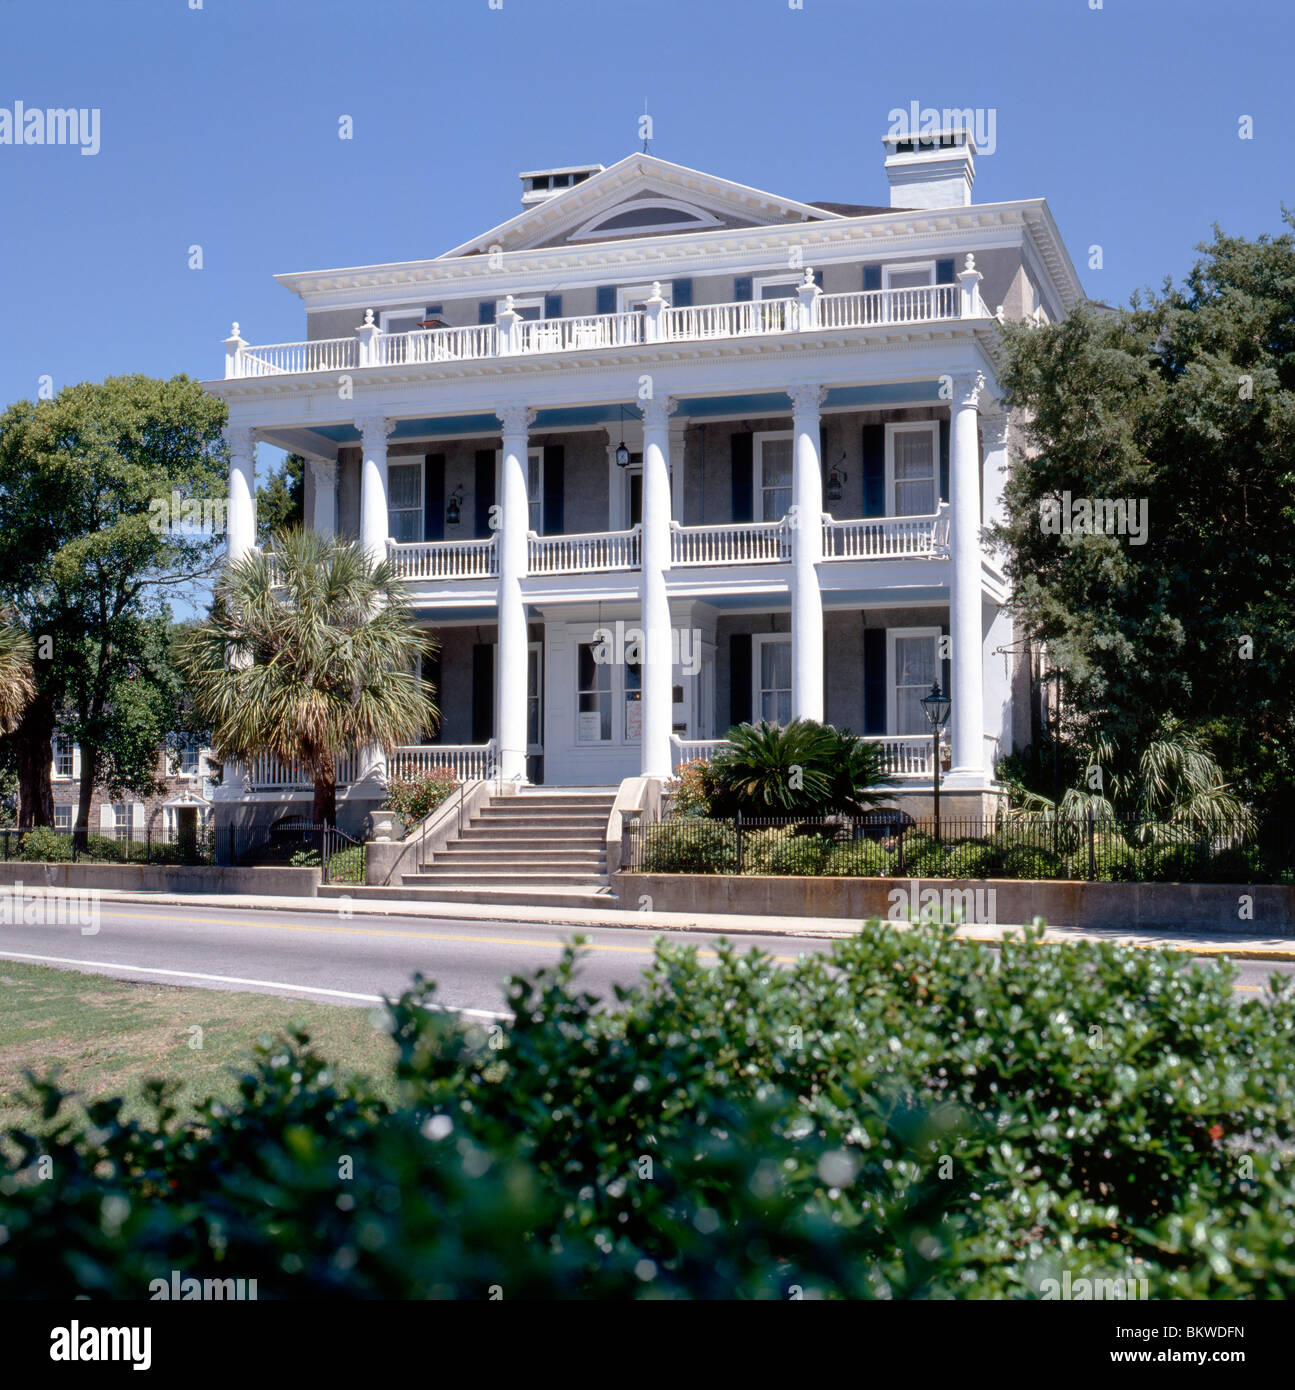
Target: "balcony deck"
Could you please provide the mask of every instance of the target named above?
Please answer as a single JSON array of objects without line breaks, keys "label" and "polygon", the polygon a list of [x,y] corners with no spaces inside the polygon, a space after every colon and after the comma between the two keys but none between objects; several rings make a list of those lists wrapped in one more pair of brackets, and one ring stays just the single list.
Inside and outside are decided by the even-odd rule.
[{"label": "balcony deck", "polygon": [[386,333],[368,323],[350,337],[252,346],[233,338],[226,360],[226,380],[381,368],[429,366],[586,351],[620,351],[673,343],[684,344],[767,337],[772,335],[929,325],[988,317],[976,295],[954,283],[926,287],[814,295],[806,304],[796,297],[615,313]]}]

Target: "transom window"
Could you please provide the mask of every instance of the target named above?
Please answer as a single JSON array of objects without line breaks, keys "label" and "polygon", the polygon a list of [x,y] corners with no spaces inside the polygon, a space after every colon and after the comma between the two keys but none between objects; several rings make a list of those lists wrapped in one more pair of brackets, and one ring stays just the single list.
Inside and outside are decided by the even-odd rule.
[{"label": "transom window", "polygon": [[754,441],[754,489],[756,520],[771,521],[781,519],[790,509],[793,465],[793,436],[790,431],[782,432],[756,433]]},{"label": "transom window", "polygon": [[891,629],[887,635],[890,648],[891,694],[890,727],[895,734],[930,734],[931,730],[920,701],[928,694],[940,671],[939,646],[940,632],[938,628]]},{"label": "transom window", "polygon": [[886,456],[887,488],[890,504],[890,514],[896,516],[924,516],[936,513],[939,504],[938,451],[939,426],[936,421],[886,425]]},{"label": "transom window", "polygon": [[763,720],[782,726],[791,721],[791,640],[788,634],[758,634],[753,637],[753,709],[757,720]]},{"label": "transom window", "polygon": [[423,461],[419,459],[406,462],[390,462],[388,466],[388,518],[391,538],[399,542],[419,541],[423,539]]}]

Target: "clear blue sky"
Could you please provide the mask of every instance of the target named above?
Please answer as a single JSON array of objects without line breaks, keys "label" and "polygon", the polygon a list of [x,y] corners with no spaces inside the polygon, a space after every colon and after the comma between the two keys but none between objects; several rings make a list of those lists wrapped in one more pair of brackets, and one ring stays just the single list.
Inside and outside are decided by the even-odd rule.
[{"label": "clear blue sky", "polygon": [[[1280,200],[1293,197],[1289,67],[1295,23],[1293,0],[1103,0],[985,0],[905,6],[850,0],[624,0],[389,0],[190,0],[46,0],[0,4],[0,105],[100,107],[102,151],[89,158],[70,148],[0,145],[3,228],[0,396],[32,396],[43,373],[56,385],[121,373],[221,375],[222,342],[235,318],[253,344],[304,337],[300,303],[271,279],[276,272],[432,256],[519,210],[518,170],[586,161],[610,163],[633,149],[644,99],[655,124],[654,154],[794,197],[886,203],[881,142],[892,106],[983,107],[996,111],[997,153],[978,162],[977,200],[1046,195],[1090,294],[1113,302],[1186,267],[1215,219],[1238,235],[1280,230]],[[1103,245],[1104,269],[1087,269],[1089,244]],[[354,118],[354,140],[337,139],[339,116]],[[1238,139],[1240,116],[1253,117],[1254,140]],[[204,269],[187,268],[192,244],[202,246]]]}]

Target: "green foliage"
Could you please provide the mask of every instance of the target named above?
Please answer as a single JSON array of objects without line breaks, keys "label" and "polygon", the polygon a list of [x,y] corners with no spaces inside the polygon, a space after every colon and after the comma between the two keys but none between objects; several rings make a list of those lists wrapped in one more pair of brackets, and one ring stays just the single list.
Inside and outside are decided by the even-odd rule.
[{"label": "green foliage", "polygon": [[444,766],[432,768],[409,778],[394,777],[390,779],[384,806],[402,816],[407,827],[412,827],[422,820],[459,788],[460,780],[453,767]]},{"label": "green foliage", "polygon": [[732,826],[717,821],[689,820],[685,822],[660,822],[646,826],[642,872],[649,873],[735,873],[737,866],[737,835]]},{"label": "green foliage", "polygon": [[256,507],[258,542],[264,546],[277,531],[304,525],[305,460],[297,455],[288,453],[284,458],[279,468],[270,475],[265,485],[257,488]]},{"label": "green foliage", "polygon": [[328,874],[330,883],[361,884],[365,883],[365,846],[356,844],[330,855]]},{"label": "green foliage", "polygon": [[670,798],[669,812],[672,817],[684,818],[708,816],[712,814],[712,804],[715,793],[715,778],[711,760],[703,758],[695,758],[682,763],[677,769],[668,789]]},{"label": "green foliage", "polygon": [[296,868],[307,868],[320,867],[322,863],[321,852],[316,848],[308,848],[297,849],[290,857],[288,866]]},{"label": "green foliage", "polygon": [[726,818],[740,814],[754,818],[784,815],[823,816],[834,812],[857,813],[884,802],[886,792],[868,789],[887,782],[882,751],[877,745],[861,742],[847,731],[800,718],[783,727],[764,721],[730,727],[726,743],[711,759],[709,801],[712,814]]},{"label": "green foliage", "polygon": [[833,847],[825,859],[821,872],[829,876],[874,876],[889,877],[897,874],[897,859],[895,854],[869,838]]},{"label": "green foliage", "polygon": [[[1295,810],[1295,580],[1295,238],[1289,233],[1246,240],[1217,229],[1186,280],[1116,313],[1085,304],[1049,327],[1005,326],[1007,360],[999,377],[1009,404],[1027,423],[1006,487],[1007,521],[993,530],[1008,554],[1007,566],[1026,631],[1046,642],[1050,656],[1066,673],[1066,696],[1081,743],[1097,728],[1119,745],[1141,746],[1164,714],[1217,734],[1216,750],[1243,800],[1271,809]],[[1040,504],[1069,492],[1073,498],[1130,499],[1148,507],[1145,544],[1118,535],[1050,534],[1040,526]]]},{"label": "green foliage", "polygon": [[817,834],[799,834],[795,825],[754,831],[743,835],[743,872],[747,874],[792,875],[816,875],[824,872],[825,864],[832,847],[831,840]]},{"label": "green foliage", "polygon": [[48,827],[37,827],[23,836],[15,857],[25,862],[63,862],[71,860],[73,847],[71,834],[62,834]]},{"label": "green foliage", "polygon": [[30,636],[19,624],[15,612],[4,606],[0,606],[0,736],[7,735],[15,729],[25,708],[35,696],[36,690],[34,667],[35,648]]},{"label": "green foliage", "polygon": [[119,1100],[98,1101],[78,1116],[53,1084],[33,1082],[49,1133],[10,1135],[16,1162],[0,1179],[0,1296],[138,1298],[175,1268],[258,1279],[259,1297],[486,1298],[495,1284],[510,1298],[788,1298],[797,1286],[807,1297],[1037,1299],[1046,1278],[1139,1278],[1152,1298],[1285,1298],[1295,1277],[1289,1218],[1295,1194],[1283,1154],[1295,1141],[1295,1094],[1287,1080],[1295,990],[1275,975],[1268,998],[1234,995],[1235,967],[1098,943],[1057,949],[1028,934],[993,949],[959,941],[950,927],[897,931],[875,924],[778,969],[769,956],[721,943],[710,960],[691,947],[660,947],[641,984],[619,992],[615,1010],[578,988],[573,957],[509,988],[513,1022],[497,1037],[434,1009],[422,982],[391,1008],[400,1102],[385,1105],[362,1079],[336,1074],[300,1034],[260,1048],[232,1106],[209,1101],[193,1123],[178,1124],[163,1090],[151,1119],[124,1121]]}]

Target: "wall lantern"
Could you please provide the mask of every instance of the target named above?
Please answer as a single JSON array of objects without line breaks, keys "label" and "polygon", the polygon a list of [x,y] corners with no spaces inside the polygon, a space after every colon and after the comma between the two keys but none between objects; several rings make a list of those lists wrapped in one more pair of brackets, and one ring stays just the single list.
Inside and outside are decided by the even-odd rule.
[{"label": "wall lantern", "polygon": [[445,519],[447,526],[457,527],[461,520],[461,506],[463,499],[463,491],[462,487],[456,487],[447,503]]},{"label": "wall lantern", "polygon": [[615,462],[619,468],[627,468],[631,459],[630,452],[623,439],[624,413],[624,406],[620,405],[621,431],[621,440],[615,450]]},{"label": "wall lantern", "polygon": [[844,484],[848,479],[848,473],[840,467],[840,461],[844,463],[845,456],[844,451],[839,463],[830,470],[826,486],[826,500],[830,503],[837,503],[843,499],[844,491]]}]

